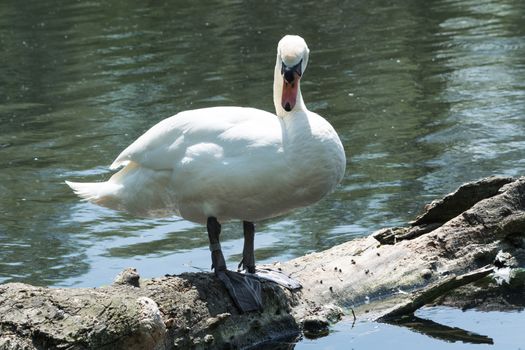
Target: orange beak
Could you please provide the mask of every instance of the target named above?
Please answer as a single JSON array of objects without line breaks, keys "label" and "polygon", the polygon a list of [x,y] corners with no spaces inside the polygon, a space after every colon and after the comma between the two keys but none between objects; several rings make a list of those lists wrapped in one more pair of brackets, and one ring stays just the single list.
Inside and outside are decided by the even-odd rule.
[{"label": "orange beak", "polygon": [[299,82],[301,77],[302,59],[299,63],[292,67],[287,67],[284,63],[282,64],[281,73],[283,76],[283,87],[281,103],[282,106],[285,111],[290,112],[294,108],[296,104],[299,87]]},{"label": "orange beak", "polygon": [[287,112],[291,111],[295,106],[297,98],[300,77],[296,72],[294,75],[294,79],[290,82],[283,78],[283,81],[282,106]]}]

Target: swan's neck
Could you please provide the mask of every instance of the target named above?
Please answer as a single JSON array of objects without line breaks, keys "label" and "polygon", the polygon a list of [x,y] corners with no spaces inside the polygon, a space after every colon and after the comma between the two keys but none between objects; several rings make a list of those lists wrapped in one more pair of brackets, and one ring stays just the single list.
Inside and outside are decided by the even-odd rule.
[{"label": "swan's neck", "polygon": [[281,68],[277,60],[276,66],[274,72],[274,82],[273,93],[274,103],[276,111],[276,115],[280,117],[285,117],[298,112],[306,112],[307,110],[302,97],[300,86],[300,81],[301,80],[297,81],[298,86],[297,93],[296,104],[292,110],[288,112],[283,109],[281,101],[282,101],[283,87],[284,82],[281,73]]}]

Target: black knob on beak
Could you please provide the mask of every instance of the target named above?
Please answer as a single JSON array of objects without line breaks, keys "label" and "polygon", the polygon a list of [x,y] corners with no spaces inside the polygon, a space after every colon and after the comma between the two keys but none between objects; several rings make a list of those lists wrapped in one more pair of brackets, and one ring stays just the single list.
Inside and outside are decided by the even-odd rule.
[{"label": "black knob on beak", "polygon": [[284,78],[288,83],[292,83],[295,79],[295,78],[294,74],[297,73],[299,77],[303,73],[301,72],[302,66],[302,59],[299,63],[291,67],[286,66],[284,63],[282,63],[281,72]]}]

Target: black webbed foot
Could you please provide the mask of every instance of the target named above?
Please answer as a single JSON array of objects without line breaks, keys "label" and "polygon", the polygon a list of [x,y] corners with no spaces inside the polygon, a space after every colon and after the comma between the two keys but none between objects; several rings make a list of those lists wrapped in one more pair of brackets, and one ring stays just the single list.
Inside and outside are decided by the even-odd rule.
[{"label": "black webbed foot", "polygon": [[237,308],[242,312],[259,311],[263,309],[261,291],[261,284],[259,280],[251,276],[227,270],[216,272],[217,277],[221,280],[234,302]]},{"label": "black webbed foot", "polygon": [[[219,238],[221,227],[216,218],[210,217],[207,222],[207,228],[209,237],[212,260],[212,269],[214,269],[216,275],[221,281],[228,291],[236,306],[242,312],[262,310],[261,284],[257,278],[250,276],[227,270],[224,257],[221,248]],[[255,272],[255,266],[251,268],[245,264],[247,270]],[[252,258],[253,256],[253,238],[252,240]]]},{"label": "black webbed foot", "polygon": [[296,280],[285,274],[275,269],[265,267],[257,268],[253,276],[258,278],[276,283],[290,290],[297,290],[302,288],[301,284]]}]

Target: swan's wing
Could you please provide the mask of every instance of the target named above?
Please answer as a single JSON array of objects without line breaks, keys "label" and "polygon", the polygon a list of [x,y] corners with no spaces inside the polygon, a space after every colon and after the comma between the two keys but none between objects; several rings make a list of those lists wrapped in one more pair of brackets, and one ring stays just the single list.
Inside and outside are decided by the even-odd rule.
[{"label": "swan's wing", "polygon": [[182,112],[163,120],[151,128],[123,151],[112,164],[110,168],[114,169],[127,164],[131,161],[152,169],[172,169],[175,164],[185,157],[189,147],[202,146],[197,148],[201,150],[209,149],[213,152],[214,146],[207,147],[207,145],[217,145],[229,153],[242,152],[244,148],[277,143],[280,135],[279,123],[276,116],[267,112],[251,108],[231,107],[215,107]]}]

